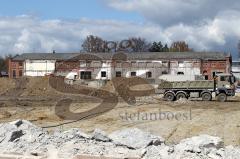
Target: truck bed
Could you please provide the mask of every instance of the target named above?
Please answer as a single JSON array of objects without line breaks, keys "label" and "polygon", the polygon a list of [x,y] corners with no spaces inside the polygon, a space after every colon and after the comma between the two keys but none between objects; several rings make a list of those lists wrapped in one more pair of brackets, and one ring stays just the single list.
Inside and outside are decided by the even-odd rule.
[{"label": "truck bed", "polygon": [[163,81],[158,85],[158,89],[214,89],[214,81],[212,80],[200,80],[198,81],[179,81],[175,82]]}]

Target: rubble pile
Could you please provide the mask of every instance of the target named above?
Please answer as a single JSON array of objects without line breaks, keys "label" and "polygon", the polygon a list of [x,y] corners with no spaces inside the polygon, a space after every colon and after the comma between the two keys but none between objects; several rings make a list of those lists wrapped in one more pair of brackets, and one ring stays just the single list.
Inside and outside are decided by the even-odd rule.
[{"label": "rubble pile", "polygon": [[0,124],[0,158],[2,154],[21,154],[35,156],[40,156],[44,158],[64,158],[68,159],[79,155],[102,156],[112,158],[126,158],[159,159],[190,159],[188,158],[195,159],[236,159],[240,158],[240,148],[238,148],[231,146],[224,147],[223,141],[220,138],[207,135],[202,135],[182,140],[179,144],[173,145],[166,145],[164,139],[161,137],[153,135],[147,132],[144,132],[136,128],[132,128],[116,131],[110,134],[107,134],[98,128],[91,134],[86,134],[79,129],[73,129],[63,132],[57,130],[51,134],[29,122],[24,120],[18,120],[13,122]]}]

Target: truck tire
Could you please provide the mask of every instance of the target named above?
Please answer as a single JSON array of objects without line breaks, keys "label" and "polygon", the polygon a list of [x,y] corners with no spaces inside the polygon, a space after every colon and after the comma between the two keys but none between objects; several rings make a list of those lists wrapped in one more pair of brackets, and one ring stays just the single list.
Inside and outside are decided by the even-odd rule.
[{"label": "truck tire", "polygon": [[178,99],[183,98],[187,99],[187,97],[185,93],[181,92],[179,93],[177,93],[176,98],[176,100],[180,100]]},{"label": "truck tire", "polygon": [[203,96],[201,96],[203,101],[211,101],[212,99],[212,94],[208,92],[206,92],[201,95]]},{"label": "truck tire", "polygon": [[225,93],[221,93],[217,95],[217,100],[220,102],[226,102],[227,100],[227,95]]},{"label": "truck tire", "polygon": [[174,93],[170,92],[168,92],[164,94],[164,99],[168,101],[174,101],[175,100],[175,96]]}]

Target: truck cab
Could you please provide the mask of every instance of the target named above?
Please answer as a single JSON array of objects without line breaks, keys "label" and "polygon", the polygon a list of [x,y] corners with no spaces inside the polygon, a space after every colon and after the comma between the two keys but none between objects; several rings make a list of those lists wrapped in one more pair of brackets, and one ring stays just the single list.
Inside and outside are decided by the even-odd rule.
[{"label": "truck cab", "polygon": [[222,98],[222,100],[228,96],[234,96],[235,94],[235,85],[234,85],[236,81],[236,79],[232,74],[228,74],[220,73],[222,74],[217,74],[214,80],[215,80],[216,89],[215,90],[216,96],[218,96],[218,98]]}]

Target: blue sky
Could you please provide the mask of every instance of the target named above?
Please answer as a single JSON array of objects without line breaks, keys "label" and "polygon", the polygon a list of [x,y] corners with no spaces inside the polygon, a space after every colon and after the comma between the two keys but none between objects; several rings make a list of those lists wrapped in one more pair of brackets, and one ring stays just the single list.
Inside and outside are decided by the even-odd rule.
[{"label": "blue sky", "polygon": [[114,19],[119,20],[138,21],[142,20],[142,17],[136,13],[132,12],[126,13],[109,7],[103,4],[103,0],[2,0],[0,7],[0,16],[7,16],[30,15],[37,16],[44,19],[78,19],[83,17],[87,18],[96,19]]},{"label": "blue sky", "polygon": [[240,1],[232,0],[186,0],[91,0],[1,0],[0,11],[0,55],[21,53],[26,52],[50,52],[55,49],[58,52],[78,52],[84,39],[89,35],[96,35],[101,37],[106,40],[114,40],[118,41],[132,37],[141,37],[150,42],[155,41],[161,41],[170,45],[175,41],[186,41],[190,47],[197,51],[208,51],[231,52],[236,58],[237,54],[237,43],[240,39]]}]

